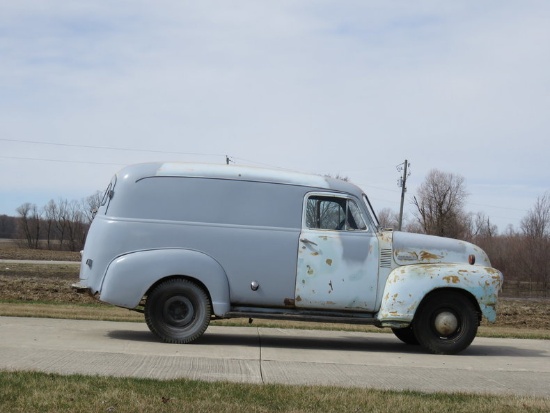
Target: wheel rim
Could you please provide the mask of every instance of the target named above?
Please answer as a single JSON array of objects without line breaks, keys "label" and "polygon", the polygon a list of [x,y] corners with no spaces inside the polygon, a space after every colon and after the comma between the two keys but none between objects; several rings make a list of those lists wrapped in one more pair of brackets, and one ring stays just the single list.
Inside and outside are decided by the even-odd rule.
[{"label": "wheel rim", "polygon": [[459,319],[454,312],[448,311],[440,311],[434,318],[433,323],[433,327],[435,331],[440,337],[445,338],[451,338],[459,332]]},{"label": "wheel rim", "polygon": [[183,296],[176,296],[166,300],[163,310],[164,319],[171,325],[181,327],[189,324],[193,320],[194,316],[194,307],[191,301],[187,298]]}]

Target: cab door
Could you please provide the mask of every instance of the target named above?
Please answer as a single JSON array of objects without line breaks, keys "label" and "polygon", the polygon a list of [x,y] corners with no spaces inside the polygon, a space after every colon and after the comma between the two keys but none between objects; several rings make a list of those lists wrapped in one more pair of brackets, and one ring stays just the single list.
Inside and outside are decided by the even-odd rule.
[{"label": "cab door", "polygon": [[378,240],[372,228],[367,227],[364,211],[359,207],[359,202],[355,197],[330,194],[309,194],[304,203],[303,223],[299,243],[295,300],[295,307],[334,310],[375,311],[378,276]]}]

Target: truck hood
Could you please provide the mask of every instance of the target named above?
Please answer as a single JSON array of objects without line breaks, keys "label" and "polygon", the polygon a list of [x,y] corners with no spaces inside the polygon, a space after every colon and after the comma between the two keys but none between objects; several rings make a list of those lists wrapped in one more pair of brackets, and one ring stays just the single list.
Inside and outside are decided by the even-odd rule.
[{"label": "truck hood", "polygon": [[428,235],[400,232],[393,232],[393,258],[398,265],[404,265],[428,263],[468,263],[470,254],[475,256],[475,264],[490,267],[491,265],[487,254],[480,248],[475,245],[465,241]]}]

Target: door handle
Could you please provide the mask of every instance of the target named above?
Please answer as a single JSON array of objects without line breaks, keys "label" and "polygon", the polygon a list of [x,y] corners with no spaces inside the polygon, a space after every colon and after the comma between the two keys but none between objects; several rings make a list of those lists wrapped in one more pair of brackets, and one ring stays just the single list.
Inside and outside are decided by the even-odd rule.
[{"label": "door handle", "polygon": [[306,238],[301,238],[300,241],[306,244],[311,244],[317,246],[317,244],[315,242],[311,241]]}]

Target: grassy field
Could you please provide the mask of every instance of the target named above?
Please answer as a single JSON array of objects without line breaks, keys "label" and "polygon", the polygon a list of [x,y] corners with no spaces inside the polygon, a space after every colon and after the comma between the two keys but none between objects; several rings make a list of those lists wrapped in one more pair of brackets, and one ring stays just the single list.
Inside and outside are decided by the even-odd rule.
[{"label": "grassy field", "polygon": [[[317,386],[256,385],[219,382],[213,383],[187,380],[156,381],[152,380],[108,377],[66,376],[33,372],[4,372],[0,373],[0,411],[5,412],[230,412],[245,410],[249,412],[427,412],[437,411],[450,412],[550,412],[550,399],[540,398],[459,394],[431,394]],[[0,266],[0,315],[128,321],[143,322],[142,314],[100,303],[91,297],[74,293],[69,285],[78,280],[78,266],[65,264],[38,264],[8,263]],[[502,299],[498,308],[498,322],[494,325],[483,324],[480,328],[479,336],[550,339],[550,302],[546,300],[522,300]],[[24,251],[3,242],[0,246],[0,259],[79,260],[79,254],[42,251]],[[390,332],[369,326],[255,320],[252,326],[288,328],[337,329],[341,330]],[[249,325],[247,320],[216,320],[216,325]]]},{"label": "grassy field", "polygon": [[184,379],[165,381],[138,379],[75,376],[62,376],[50,374],[22,372],[0,372],[0,403],[3,412],[17,413],[46,412],[144,412],[217,412],[221,413],[246,412],[347,412],[385,412],[400,413],[423,412],[430,413],[434,411],[460,413],[481,412],[494,413],[517,412],[550,412],[550,399],[525,397],[454,394],[384,391],[364,389],[315,386],[255,385],[220,382],[215,383],[194,381]]}]

